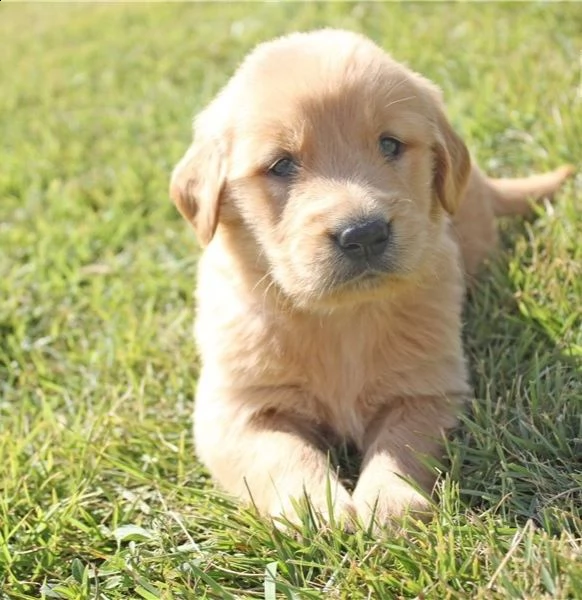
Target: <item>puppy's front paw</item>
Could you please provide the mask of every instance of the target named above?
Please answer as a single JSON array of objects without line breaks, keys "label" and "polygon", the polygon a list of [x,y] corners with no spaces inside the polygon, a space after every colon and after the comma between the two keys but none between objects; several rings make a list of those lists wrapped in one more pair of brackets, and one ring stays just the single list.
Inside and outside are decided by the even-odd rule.
[{"label": "puppy's front paw", "polygon": [[393,528],[404,516],[409,515],[417,519],[428,520],[433,512],[433,504],[427,497],[402,480],[395,477],[379,485],[357,486],[353,496],[353,500],[356,507],[358,518],[365,527],[373,526],[375,532],[387,526]]},{"label": "puppy's front paw", "polygon": [[338,485],[333,491],[330,498],[325,489],[316,491],[307,491],[300,497],[288,497],[282,500],[269,511],[276,525],[284,527],[287,522],[296,527],[300,527],[310,513],[315,517],[315,522],[319,525],[332,524],[339,528],[346,529],[352,529],[357,517],[357,511],[354,503],[349,493],[343,487]]}]

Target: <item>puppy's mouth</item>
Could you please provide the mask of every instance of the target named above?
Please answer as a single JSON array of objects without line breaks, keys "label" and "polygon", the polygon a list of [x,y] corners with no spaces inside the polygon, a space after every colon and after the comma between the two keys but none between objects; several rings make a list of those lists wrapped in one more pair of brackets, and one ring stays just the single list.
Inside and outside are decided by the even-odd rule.
[{"label": "puppy's mouth", "polygon": [[353,282],[366,281],[371,281],[376,280],[386,275],[389,271],[388,269],[379,269],[369,265],[364,268],[360,274],[353,277],[352,280]]},{"label": "puppy's mouth", "polygon": [[340,272],[335,275],[332,287],[338,290],[342,288],[349,288],[353,290],[374,288],[384,283],[389,276],[394,272],[394,266],[391,262],[385,261],[366,261],[356,265],[352,264],[347,268],[340,269]]}]

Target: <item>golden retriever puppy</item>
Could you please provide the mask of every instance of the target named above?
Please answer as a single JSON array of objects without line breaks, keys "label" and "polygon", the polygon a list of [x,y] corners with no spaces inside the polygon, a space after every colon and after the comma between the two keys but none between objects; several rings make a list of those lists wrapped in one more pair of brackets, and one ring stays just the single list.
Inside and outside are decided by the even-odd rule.
[{"label": "golden retriever puppy", "polygon": [[[457,412],[470,391],[461,341],[461,311],[464,294],[464,267],[472,272],[495,242],[494,213],[525,212],[528,196],[552,193],[566,175],[565,170],[524,180],[492,182],[472,166],[468,151],[446,119],[437,87],[400,64],[365,37],[344,31],[323,30],[288,36],[257,46],[212,103],[196,118],[194,143],[173,172],[170,193],[182,215],[193,225],[205,250],[198,266],[196,336],[202,363],[195,404],[195,438],[198,456],[225,490],[249,501],[267,515],[296,518],[297,502],[306,496],[322,517],[375,519],[380,526],[409,510],[425,512],[434,477],[425,460],[438,454],[442,433],[455,424]],[[349,493],[328,461],[327,443],[352,441],[362,454],[361,472],[353,493]]]}]

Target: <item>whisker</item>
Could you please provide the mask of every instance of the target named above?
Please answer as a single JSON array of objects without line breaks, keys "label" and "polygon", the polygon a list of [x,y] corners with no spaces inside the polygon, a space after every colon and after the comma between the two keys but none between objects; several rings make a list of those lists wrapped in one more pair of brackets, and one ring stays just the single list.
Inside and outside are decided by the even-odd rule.
[{"label": "whisker", "polygon": [[258,287],[262,284],[264,280],[268,278],[270,274],[269,272],[266,272],[256,283],[253,287],[251,292],[255,292]]},{"label": "whisker", "polygon": [[407,101],[412,100],[416,98],[416,96],[410,96],[402,98],[401,98],[394,100],[385,106],[386,109],[398,103]]}]

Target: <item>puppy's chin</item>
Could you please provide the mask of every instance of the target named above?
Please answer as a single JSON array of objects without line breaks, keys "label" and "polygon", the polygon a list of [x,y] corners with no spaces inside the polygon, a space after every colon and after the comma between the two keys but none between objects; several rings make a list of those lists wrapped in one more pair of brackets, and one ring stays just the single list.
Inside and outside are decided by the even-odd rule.
[{"label": "puppy's chin", "polygon": [[286,299],[294,308],[306,312],[329,312],[337,309],[386,300],[394,296],[406,285],[410,278],[409,274],[399,272],[394,264],[381,267],[363,267],[355,268],[352,264],[343,269],[327,270],[319,277],[314,276],[314,272],[307,269],[305,275],[291,281],[287,277],[277,281],[278,287]]}]

